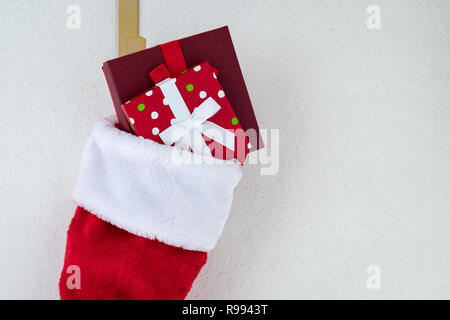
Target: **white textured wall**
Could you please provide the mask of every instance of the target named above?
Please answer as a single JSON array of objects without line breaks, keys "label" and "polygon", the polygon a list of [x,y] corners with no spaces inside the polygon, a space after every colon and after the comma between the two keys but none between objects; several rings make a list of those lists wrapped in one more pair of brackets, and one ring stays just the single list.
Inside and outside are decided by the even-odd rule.
[{"label": "white textured wall", "polygon": [[[249,167],[237,191],[230,218],[218,247],[212,252],[189,297],[202,298],[450,298],[450,4],[449,0],[419,1],[382,0],[224,1],[141,1],[141,33],[152,45],[229,24],[240,61],[261,127],[280,129],[280,170],[276,176],[261,176],[257,167]],[[57,283],[63,260],[66,231],[74,208],[70,195],[76,180],[81,151],[95,119],[114,111],[101,69],[102,62],[116,56],[116,1],[112,0],[1,0],[0,22],[0,298],[58,298]],[[371,31],[366,28],[366,9],[371,3],[381,7],[381,30]],[[381,290],[368,290],[366,286],[366,267],[378,264],[382,274]],[[81,30],[66,29],[66,9],[71,3],[81,7]]]}]

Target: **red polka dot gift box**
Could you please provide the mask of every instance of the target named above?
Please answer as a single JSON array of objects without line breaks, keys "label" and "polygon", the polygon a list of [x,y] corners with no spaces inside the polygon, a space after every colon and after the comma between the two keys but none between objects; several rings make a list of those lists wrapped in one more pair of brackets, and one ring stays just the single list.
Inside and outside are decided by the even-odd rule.
[{"label": "red polka dot gift box", "polygon": [[217,77],[219,70],[211,66],[209,62],[205,61],[182,71],[175,75],[171,75],[165,65],[160,65],[151,72],[150,76],[156,85],[122,105],[122,109],[128,120],[134,134],[141,137],[155,141],[162,144],[171,145],[199,154],[210,155],[216,158],[224,160],[237,159],[242,165],[245,161],[249,147],[249,141]]}]

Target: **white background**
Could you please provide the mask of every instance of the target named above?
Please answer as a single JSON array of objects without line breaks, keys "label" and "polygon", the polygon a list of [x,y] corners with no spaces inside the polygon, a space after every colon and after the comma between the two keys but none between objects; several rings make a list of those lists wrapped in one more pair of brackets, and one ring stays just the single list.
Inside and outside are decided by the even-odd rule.
[{"label": "white background", "polygon": [[[188,298],[450,298],[450,4],[449,0],[417,1],[384,0],[222,1],[141,1],[141,33],[151,46],[225,25],[229,26],[261,128],[280,129],[279,172],[272,176],[260,176],[258,166],[249,166],[237,190],[230,218],[217,248],[211,253]],[[115,0],[44,0],[1,0],[0,17],[0,298],[58,299],[58,279],[63,263],[66,231],[75,207],[71,200],[83,146],[95,120],[114,111],[101,68],[103,62],[117,55],[117,6]],[[66,10],[71,3],[81,7],[81,30],[71,30],[66,27]],[[381,30],[368,30],[366,8],[373,3],[381,7]],[[368,265],[379,265],[381,272],[381,290],[369,290],[366,285]]]}]

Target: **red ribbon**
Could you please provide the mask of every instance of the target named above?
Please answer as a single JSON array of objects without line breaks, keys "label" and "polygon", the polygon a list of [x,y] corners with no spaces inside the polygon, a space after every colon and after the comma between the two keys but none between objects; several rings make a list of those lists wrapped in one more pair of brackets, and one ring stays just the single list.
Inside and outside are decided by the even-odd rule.
[{"label": "red ribbon", "polygon": [[154,82],[158,83],[169,77],[169,76],[177,74],[187,69],[183,54],[180,47],[179,42],[176,40],[160,45],[166,64],[166,65],[162,64],[157,67],[148,74]]},{"label": "red ribbon", "polygon": [[181,49],[178,41],[176,40],[160,45],[166,64],[171,74],[177,74],[182,71],[187,69],[186,63]]}]

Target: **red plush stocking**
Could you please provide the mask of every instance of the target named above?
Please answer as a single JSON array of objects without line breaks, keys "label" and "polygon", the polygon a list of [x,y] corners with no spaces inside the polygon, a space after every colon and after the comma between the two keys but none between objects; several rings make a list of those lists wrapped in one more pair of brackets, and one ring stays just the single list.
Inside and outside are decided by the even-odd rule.
[{"label": "red plush stocking", "polygon": [[134,136],[116,129],[111,117],[97,123],[85,147],[81,164],[79,180],[74,192],[74,199],[78,206],[68,232],[65,260],[60,280],[60,299],[184,299],[201,268],[206,263],[207,252],[213,249],[222,232],[231,205],[234,188],[240,180],[242,169],[235,161],[217,161],[213,164],[202,164],[194,159],[198,156],[186,151],[178,151],[175,162],[173,148]]}]

